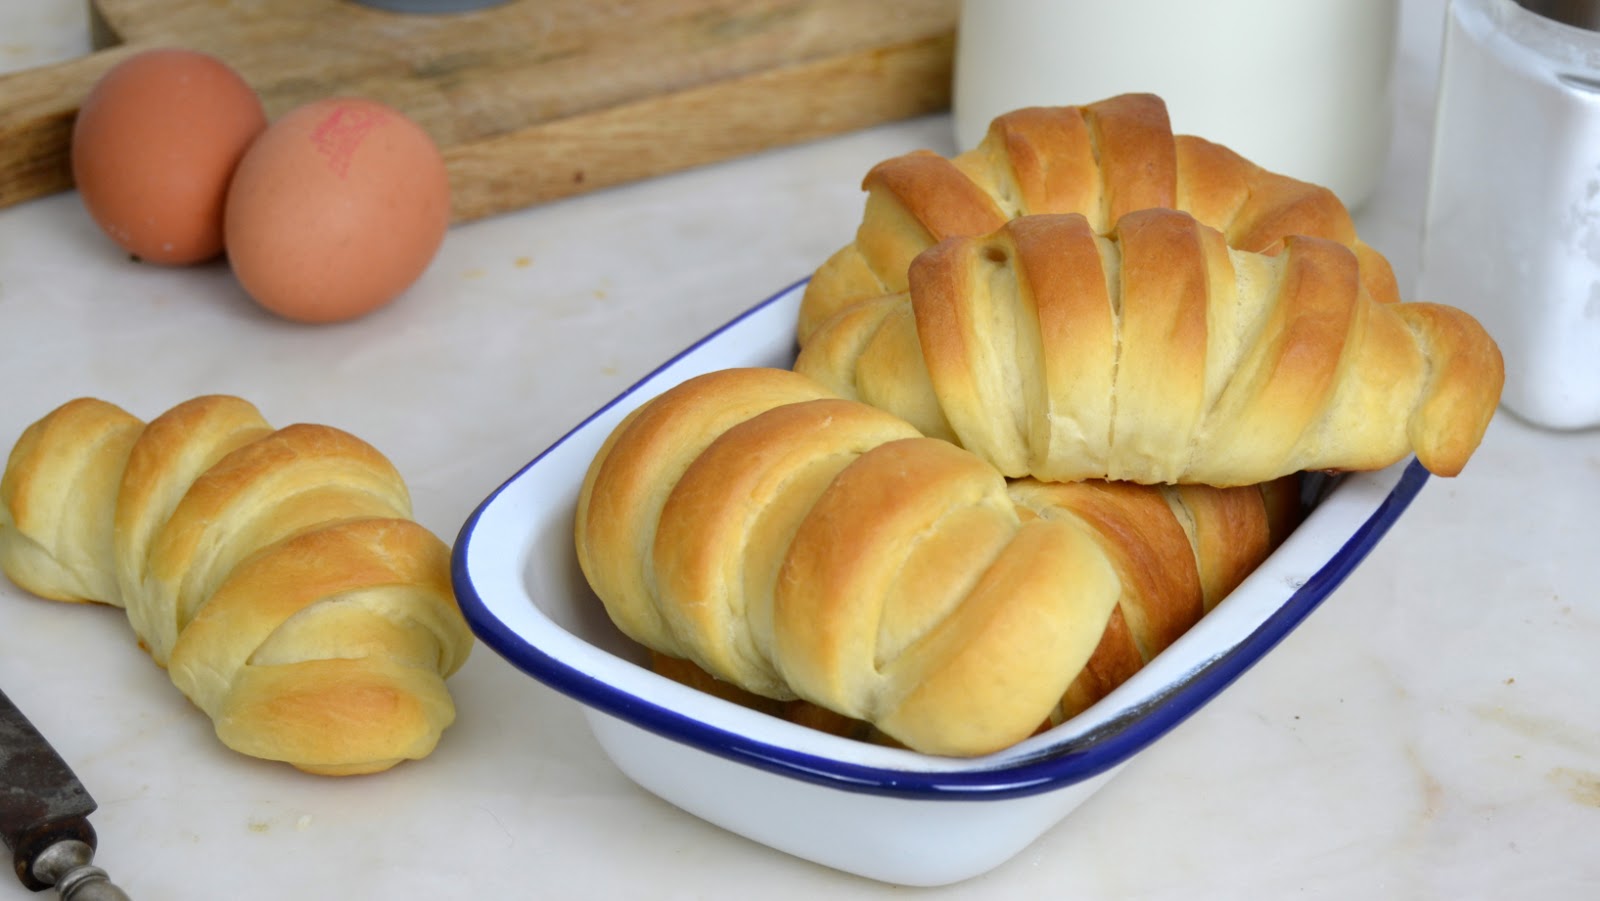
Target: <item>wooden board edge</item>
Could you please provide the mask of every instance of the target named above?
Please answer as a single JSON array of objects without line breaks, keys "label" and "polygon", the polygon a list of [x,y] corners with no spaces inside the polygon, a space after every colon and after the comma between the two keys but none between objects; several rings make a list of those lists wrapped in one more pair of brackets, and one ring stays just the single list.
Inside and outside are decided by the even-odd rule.
[{"label": "wooden board edge", "polygon": [[454,222],[465,222],[617,185],[947,109],[950,104],[955,35],[951,32],[906,43],[808,62],[540,124],[447,149],[444,153],[451,177]]}]

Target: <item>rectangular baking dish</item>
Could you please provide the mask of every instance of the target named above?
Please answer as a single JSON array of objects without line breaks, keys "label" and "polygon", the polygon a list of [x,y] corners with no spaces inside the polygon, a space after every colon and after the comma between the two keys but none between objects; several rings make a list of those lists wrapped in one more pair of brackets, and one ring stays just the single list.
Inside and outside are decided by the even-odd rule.
[{"label": "rectangular baking dish", "polygon": [[573,549],[573,510],[586,467],[608,434],[628,411],[693,375],[734,366],[790,366],[802,282],[765,300],[657,369],[542,452],[481,503],[462,528],[454,548],[452,578],[469,625],[485,644],[527,675],[581,704],[598,743],[620,769],[638,784],[684,810],[770,847],[847,872],[898,885],[942,885],[970,878],[1004,863],[1065,817],[1133,757],[1201,708],[1258,661],[1322,603],[1383,537],[1426,482],[1429,474],[1413,460],[1378,471],[1320,480],[1304,522],[1264,564],[1188,633],[1096,706],[1055,728],[987,758],[949,759],[827,735],[708,696],[651,672],[646,652],[616,631],[580,573]]}]

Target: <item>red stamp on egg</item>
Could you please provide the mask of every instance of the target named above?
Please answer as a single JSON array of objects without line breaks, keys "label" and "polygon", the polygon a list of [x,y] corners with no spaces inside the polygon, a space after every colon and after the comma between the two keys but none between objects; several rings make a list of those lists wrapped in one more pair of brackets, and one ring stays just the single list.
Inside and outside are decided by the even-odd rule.
[{"label": "red stamp on egg", "polygon": [[341,179],[345,178],[354,154],[369,133],[388,119],[388,115],[380,109],[369,107],[362,108],[341,106],[335,109],[314,128],[310,136],[313,144],[326,160],[331,170]]}]

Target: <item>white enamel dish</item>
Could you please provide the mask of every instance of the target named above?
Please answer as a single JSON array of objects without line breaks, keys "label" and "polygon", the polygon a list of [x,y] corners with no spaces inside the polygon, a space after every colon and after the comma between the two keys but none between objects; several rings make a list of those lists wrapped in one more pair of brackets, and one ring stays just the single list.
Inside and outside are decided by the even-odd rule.
[{"label": "white enamel dish", "polygon": [[466,522],[454,547],[453,576],[459,601],[471,627],[484,643],[524,672],[581,703],[597,741],[618,767],[641,786],[686,811],[776,849],[851,873],[899,885],[941,885],[970,878],[1002,864],[1064,818],[1135,755],[1203,706],[1276,645],[1331,593],[1379,541],[1427,481],[1427,473],[1414,461],[1329,482],[1301,526],[1250,578],[1182,638],[1099,704],[1066,723],[1000,753],[979,759],[941,758],[827,735],[714,698],[652,673],[645,652],[617,632],[582,578],[573,551],[572,524],[576,499],[585,470],[604,439],[627,412],[693,375],[734,366],[789,366],[801,286],[795,285],[755,307],[658,369],[543,452],[484,501]]}]

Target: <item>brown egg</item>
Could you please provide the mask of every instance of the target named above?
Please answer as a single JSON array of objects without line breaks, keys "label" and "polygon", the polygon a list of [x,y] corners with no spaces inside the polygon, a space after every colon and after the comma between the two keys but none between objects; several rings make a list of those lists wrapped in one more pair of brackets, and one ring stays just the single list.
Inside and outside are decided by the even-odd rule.
[{"label": "brown egg", "polygon": [[81,104],[71,138],[71,166],[80,195],[93,220],[121,247],[141,259],[162,264],[190,264],[213,258],[222,251],[225,196],[233,170],[249,144],[268,125],[262,104],[250,86],[223,62],[206,54],[180,49],[162,49],[137,54],[111,68],[94,86]]},{"label": "brown egg", "polygon": [[449,180],[438,148],[422,128],[390,107],[366,99],[336,98],[300,106],[272,124],[241,160],[231,184],[225,219],[225,233],[230,263],[245,291],[265,308],[289,319],[305,322],[334,322],[361,316],[394,300],[421,276],[440,247],[450,219]]}]

